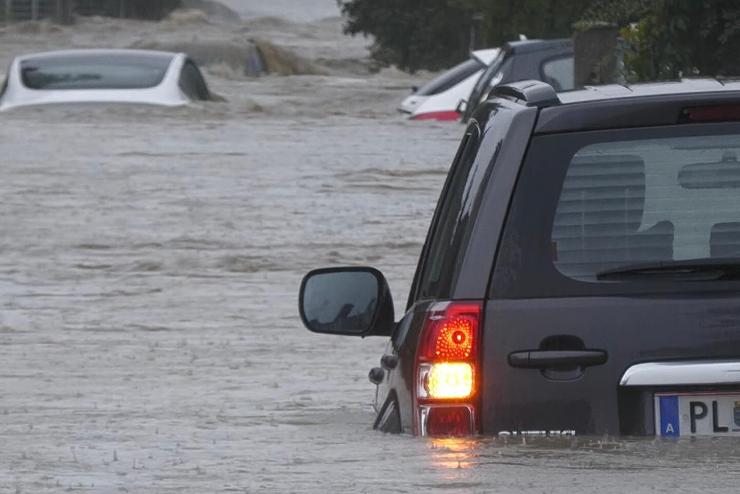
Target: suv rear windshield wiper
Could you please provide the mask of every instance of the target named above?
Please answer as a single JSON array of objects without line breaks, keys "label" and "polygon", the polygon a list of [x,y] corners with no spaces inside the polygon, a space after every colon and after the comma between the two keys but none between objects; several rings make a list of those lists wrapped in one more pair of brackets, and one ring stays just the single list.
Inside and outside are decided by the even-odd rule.
[{"label": "suv rear windshield wiper", "polygon": [[670,261],[651,262],[627,265],[598,272],[595,277],[599,280],[618,280],[647,279],[651,278],[663,280],[700,281],[729,280],[740,279],[740,258],[704,258],[700,259],[694,259]]}]

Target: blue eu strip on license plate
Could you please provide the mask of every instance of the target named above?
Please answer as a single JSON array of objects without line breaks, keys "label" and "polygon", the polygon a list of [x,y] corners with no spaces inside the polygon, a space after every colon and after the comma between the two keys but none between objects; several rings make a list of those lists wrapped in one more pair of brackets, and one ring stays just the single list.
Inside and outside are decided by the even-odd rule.
[{"label": "blue eu strip on license plate", "polygon": [[659,401],[660,415],[660,435],[666,437],[676,437],[680,436],[680,422],[678,396],[660,396],[658,400]]}]

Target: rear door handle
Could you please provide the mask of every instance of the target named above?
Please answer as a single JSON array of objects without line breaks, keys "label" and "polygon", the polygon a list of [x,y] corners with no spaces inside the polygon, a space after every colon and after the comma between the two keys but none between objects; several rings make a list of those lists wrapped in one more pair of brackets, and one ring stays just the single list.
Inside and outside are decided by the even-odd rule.
[{"label": "rear door handle", "polygon": [[508,358],[510,366],[520,368],[534,368],[538,369],[571,367],[583,367],[601,365],[606,362],[608,357],[606,352],[601,350],[531,350],[529,351],[520,351],[511,353]]}]

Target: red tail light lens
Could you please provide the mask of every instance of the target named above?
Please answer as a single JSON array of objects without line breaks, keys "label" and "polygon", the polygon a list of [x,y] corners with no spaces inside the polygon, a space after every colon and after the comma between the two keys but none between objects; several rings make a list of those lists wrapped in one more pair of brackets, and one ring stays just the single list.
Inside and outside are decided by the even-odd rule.
[{"label": "red tail light lens", "polygon": [[473,415],[471,409],[466,406],[441,406],[437,407],[426,408],[422,412],[422,417],[425,427],[423,431],[424,435],[469,435],[473,427]]},{"label": "red tail light lens", "polygon": [[705,106],[684,108],[680,117],[680,121],[685,122],[701,122],[724,121],[740,120],[740,105],[734,104],[724,104],[726,105]]},{"label": "red tail light lens", "polygon": [[477,393],[478,353],[482,306],[481,302],[444,302],[435,304],[428,310],[425,323],[421,333],[417,354],[415,397],[417,406],[418,432],[423,435],[467,435],[475,432],[475,416]]},{"label": "red tail light lens", "polygon": [[478,325],[480,316],[480,304],[474,303],[444,303],[434,305],[428,313],[427,322],[423,331],[419,351],[419,360],[426,360],[443,362],[458,361],[469,361],[473,356],[473,349],[477,342]]}]

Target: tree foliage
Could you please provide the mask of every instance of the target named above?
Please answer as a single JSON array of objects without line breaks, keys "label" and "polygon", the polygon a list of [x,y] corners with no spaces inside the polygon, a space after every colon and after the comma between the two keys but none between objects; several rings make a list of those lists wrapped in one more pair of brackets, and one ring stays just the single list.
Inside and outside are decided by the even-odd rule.
[{"label": "tree foliage", "polygon": [[447,67],[465,58],[470,45],[470,32],[474,16],[482,15],[482,32],[480,38],[485,46],[498,46],[523,34],[530,38],[571,37],[577,22],[612,24],[618,26],[628,45],[625,60],[628,78],[635,80],[658,80],[697,75],[740,75],[740,2],[736,0],[419,0],[338,0],[346,19],[346,33],[372,35],[375,40],[372,56],[382,64],[395,64],[401,68],[413,71],[420,68],[437,69]]},{"label": "tree foliage", "polygon": [[625,63],[630,79],[644,81],[675,79],[681,77],[708,76],[740,76],[740,4],[735,0],[715,0],[711,2],[699,2],[691,0],[662,0],[654,2],[654,6],[635,23],[624,27],[621,33],[631,48],[625,54]]},{"label": "tree foliage", "polygon": [[[346,19],[345,33],[371,35],[376,39],[371,54],[381,64],[395,64],[401,68],[413,71],[420,68],[437,69],[447,67],[465,58],[470,47],[471,29],[474,24],[483,31],[478,36],[484,47],[499,46],[504,42],[519,38],[520,33],[530,38],[541,37],[545,38],[568,37],[571,33],[571,25],[578,20],[591,0],[338,0]],[[483,17],[479,27],[473,17]]]},{"label": "tree foliage", "polygon": [[345,32],[353,35],[360,34],[373,36],[375,40],[372,50],[372,57],[383,65],[394,64],[401,68],[413,71],[420,68],[441,69],[458,62],[466,56],[471,18],[470,12],[461,2],[454,0],[354,0],[347,2],[338,0],[346,20]]},{"label": "tree foliage", "polygon": [[585,10],[592,0],[476,0],[476,10],[484,14],[485,22],[485,39],[490,46],[498,46],[507,41],[518,39],[520,34],[530,38],[555,38],[570,37],[573,31],[572,27],[575,22],[581,19]]}]

